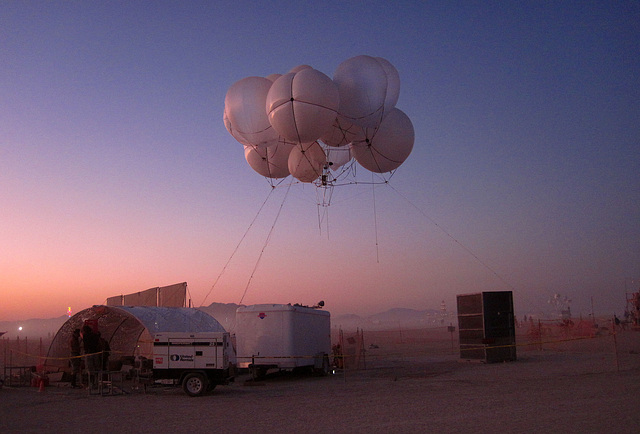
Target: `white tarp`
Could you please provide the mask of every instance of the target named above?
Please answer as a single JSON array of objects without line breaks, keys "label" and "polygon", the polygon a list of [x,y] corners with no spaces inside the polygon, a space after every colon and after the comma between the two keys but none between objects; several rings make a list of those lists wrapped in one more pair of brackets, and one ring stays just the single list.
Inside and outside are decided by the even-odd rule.
[{"label": "white tarp", "polygon": [[160,287],[151,288],[147,290],[124,295],[115,296],[107,298],[107,306],[149,306],[172,307],[186,307],[186,294],[187,282]]}]

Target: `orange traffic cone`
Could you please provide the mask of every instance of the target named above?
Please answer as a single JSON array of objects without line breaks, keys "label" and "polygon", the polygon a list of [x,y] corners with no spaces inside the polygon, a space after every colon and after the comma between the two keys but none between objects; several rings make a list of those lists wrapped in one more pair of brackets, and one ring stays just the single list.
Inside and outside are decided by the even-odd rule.
[{"label": "orange traffic cone", "polygon": [[39,392],[45,392],[45,384],[44,379],[40,379],[39,384]]}]

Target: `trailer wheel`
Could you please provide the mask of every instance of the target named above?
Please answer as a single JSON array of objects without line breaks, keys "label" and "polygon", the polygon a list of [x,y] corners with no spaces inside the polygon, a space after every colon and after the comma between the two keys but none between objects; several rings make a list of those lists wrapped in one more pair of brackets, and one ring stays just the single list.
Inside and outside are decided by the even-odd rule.
[{"label": "trailer wheel", "polygon": [[184,392],[188,395],[193,397],[198,396],[204,394],[208,387],[206,378],[203,374],[199,373],[189,373],[184,377],[182,385]]}]

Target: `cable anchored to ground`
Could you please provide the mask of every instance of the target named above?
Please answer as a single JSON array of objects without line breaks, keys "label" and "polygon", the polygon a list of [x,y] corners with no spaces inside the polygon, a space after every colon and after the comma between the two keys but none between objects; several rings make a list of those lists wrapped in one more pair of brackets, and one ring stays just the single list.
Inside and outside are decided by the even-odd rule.
[{"label": "cable anchored to ground", "polygon": [[479,263],[494,275],[510,289],[515,291],[515,288],[496,271],[494,269],[481,259],[469,248],[463,244],[422,210],[396,189],[389,183],[387,183],[393,191],[405,200],[428,220],[445,234],[449,238],[470,255]]}]

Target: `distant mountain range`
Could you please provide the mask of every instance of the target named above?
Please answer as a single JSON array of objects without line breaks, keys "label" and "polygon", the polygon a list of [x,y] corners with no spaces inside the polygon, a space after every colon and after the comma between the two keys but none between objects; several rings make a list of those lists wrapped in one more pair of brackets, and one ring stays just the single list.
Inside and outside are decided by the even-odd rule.
[{"label": "distant mountain range", "polygon": [[[331,320],[332,328],[341,328],[345,330],[353,330],[357,328],[369,330],[447,326],[452,323],[456,326],[457,320],[455,313],[444,313],[435,309],[419,310],[404,308],[394,308],[369,316],[361,316],[354,314],[347,314],[332,316]],[[3,338],[14,339],[18,337],[31,339],[53,337],[64,323],[69,319],[64,315],[56,318],[44,319],[31,319],[20,321],[0,321],[0,332],[7,332]],[[239,305],[232,303],[213,303],[208,306],[197,308],[213,316],[228,331],[232,333],[235,331],[235,313]],[[22,326],[22,331],[17,329]]]},{"label": "distant mountain range", "polygon": [[[423,310],[419,310],[404,308],[394,308],[383,312],[368,316],[361,316],[354,314],[344,314],[331,317],[332,328],[342,328],[348,330],[354,330],[357,328],[373,330],[394,328],[427,327],[439,326],[457,322],[457,319],[454,314],[442,314],[441,311],[432,309]],[[235,313],[238,305],[231,303],[227,304],[217,303],[212,303],[211,305],[198,308],[217,319],[228,331],[233,332],[235,329]]]},{"label": "distant mountain range", "polygon": [[414,328],[444,326],[457,323],[457,318],[455,314],[450,312],[443,312],[434,309],[420,310],[405,308],[393,308],[386,311],[364,317],[352,314],[340,315],[332,317],[332,327],[339,327],[345,329],[353,329],[357,328],[364,329],[373,330],[403,328]]}]

